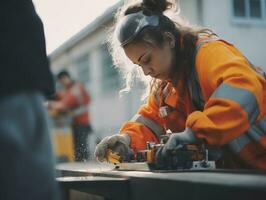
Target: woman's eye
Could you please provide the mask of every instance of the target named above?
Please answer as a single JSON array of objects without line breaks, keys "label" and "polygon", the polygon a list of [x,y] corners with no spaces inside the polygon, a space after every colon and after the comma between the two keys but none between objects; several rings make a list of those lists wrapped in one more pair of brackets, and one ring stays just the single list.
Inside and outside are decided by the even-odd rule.
[{"label": "woman's eye", "polygon": [[150,56],[146,58],[144,58],[142,62],[144,63],[142,64],[148,64],[149,63],[151,59],[150,60]]}]

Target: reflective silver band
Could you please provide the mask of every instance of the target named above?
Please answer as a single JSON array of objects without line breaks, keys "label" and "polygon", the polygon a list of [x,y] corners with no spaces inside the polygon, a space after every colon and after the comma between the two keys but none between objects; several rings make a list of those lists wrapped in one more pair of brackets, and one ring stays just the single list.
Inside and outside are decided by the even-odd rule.
[{"label": "reflective silver band", "polygon": [[197,51],[201,48],[200,47],[209,42],[219,41],[220,40],[219,37],[215,36],[212,36],[212,38],[209,37],[201,40],[198,44],[197,42],[196,48],[196,52],[199,52]]},{"label": "reflective silver band", "polygon": [[237,154],[249,143],[253,141],[258,142],[259,142],[262,137],[266,135],[266,116],[264,116],[264,118],[260,120],[261,121],[255,123],[243,134],[231,141],[228,145],[231,150],[235,153]]},{"label": "reflective silver band", "polygon": [[230,142],[228,145],[230,149],[231,150],[236,154],[240,153],[240,152],[244,147],[245,146],[252,141],[250,139],[246,134],[243,134],[241,135]]},{"label": "reflective silver band", "polygon": [[83,102],[83,98],[81,90],[78,84],[76,84],[71,88],[70,93],[71,91],[72,95],[76,97],[79,104],[82,104]]},{"label": "reflective silver band", "polygon": [[228,99],[233,101],[239,104],[245,110],[248,115],[249,121],[251,125],[256,119],[259,114],[259,109],[258,104],[256,98],[251,92],[247,90],[242,88],[238,88],[225,83],[223,83],[217,88],[211,97],[212,98],[219,98]]},{"label": "reflective silver band", "polygon": [[158,106],[160,106],[160,92],[158,92],[155,94],[155,98]]},{"label": "reflective silver band", "polygon": [[151,130],[152,130],[153,134],[154,132],[155,134],[159,139],[161,135],[165,134],[165,129],[161,126],[154,122],[154,121],[139,114],[137,114],[129,121],[141,123],[146,126]]},{"label": "reflective silver band", "polygon": [[73,109],[72,108],[71,113],[73,113],[73,116],[76,116],[88,111],[88,109],[87,105],[83,105],[75,109]]},{"label": "reflective silver band", "polygon": [[155,97],[158,104],[158,106],[160,106],[161,98],[161,91],[162,93],[162,100],[164,101],[166,97],[167,97],[169,93],[169,88],[167,84],[162,90],[163,91],[159,90],[156,94]]}]

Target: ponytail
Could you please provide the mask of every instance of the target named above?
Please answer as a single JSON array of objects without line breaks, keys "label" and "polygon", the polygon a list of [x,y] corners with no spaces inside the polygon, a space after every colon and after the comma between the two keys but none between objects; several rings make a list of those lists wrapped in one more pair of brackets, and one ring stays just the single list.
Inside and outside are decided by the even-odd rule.
[{"label": "ponytail", "polygon": [[173,7],[173,3],[170,2],[166,0],[143,0],[142,4],[141,2],[141,6],[145,12],[145,10],[147,10],[152,12],[153,13],[163,14],[163,12],[167,11],[165,10],[171,9]]}]

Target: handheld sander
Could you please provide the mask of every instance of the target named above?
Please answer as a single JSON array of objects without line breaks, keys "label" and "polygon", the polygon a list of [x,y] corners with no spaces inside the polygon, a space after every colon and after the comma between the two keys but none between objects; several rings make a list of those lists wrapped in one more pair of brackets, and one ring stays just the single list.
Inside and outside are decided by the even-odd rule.
[{"label": "handheld sander", "polygon": [[204,144],[195,145],[189,144],[184,144],[180,145],[175,149],[170,152],[170,158],[164,163],[159,163],[156,159],[156,153],[163,147],[167,140],[165,139],[161,139],[161,143],[157,144],[153,142],[147,142],[146,150],[137,151],[132,154],[125,157],[121,157],[110,149],[108,150],[107,155],[107,161],[114,164],[118,170],[138,170],[143,171],[166,170],[208,170],[216,168],[215,161],[209,159],[208,148],[206,148]]}]

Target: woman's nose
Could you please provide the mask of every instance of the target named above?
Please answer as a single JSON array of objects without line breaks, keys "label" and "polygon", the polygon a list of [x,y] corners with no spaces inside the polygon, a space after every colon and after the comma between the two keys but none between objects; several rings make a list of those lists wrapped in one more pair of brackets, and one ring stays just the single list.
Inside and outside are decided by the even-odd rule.
[{"label": "woman's nose", "polygon": [[150,67],[146,66],[142,66],[142,69],[145,75],[146,76],[151,74],[152,70]]}]

